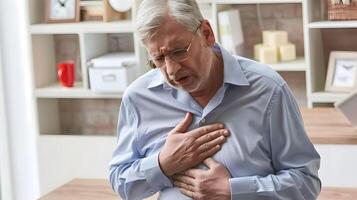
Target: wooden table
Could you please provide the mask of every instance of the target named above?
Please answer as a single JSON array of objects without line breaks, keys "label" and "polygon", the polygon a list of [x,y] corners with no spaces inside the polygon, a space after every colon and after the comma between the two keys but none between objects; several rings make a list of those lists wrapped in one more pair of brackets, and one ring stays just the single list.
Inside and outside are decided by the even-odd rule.
[{"label": "wooden table", "polygon": [[[74,179],[68,183],[40,198],[39,200],[121,200],[121,198],[113,192],[108,180],[100,179]],[[157,200],[157,195],[146,199],[147,200]]]},{"label": "wooden table", "polygon": [[[112,190],[107,180],[97,179],[75,179],[39,199],[42,200],[121,200]],[[323,188],[319,197],[318,200],[355,200],[357,196],[357,188]],[[156,195],[155,197],[149,198],[146,200],[154,200],[158,197]]]},{"label": "wooden table", "polygon": [[301,108],[301,112],[305,125],[306,130],[311,140],[315,144],[357,144],[357,130],[352,127],[350,123],[341,112],[333,108],[317,108],[311,109],[305,108]]}]

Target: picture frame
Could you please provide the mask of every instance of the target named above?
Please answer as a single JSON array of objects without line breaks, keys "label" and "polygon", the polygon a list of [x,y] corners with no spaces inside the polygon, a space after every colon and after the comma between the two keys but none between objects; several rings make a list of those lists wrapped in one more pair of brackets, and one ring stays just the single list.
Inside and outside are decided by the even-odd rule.
[{"label": "picture frame", "polygon": [[327,76],[326,75],[325,91],[332,92],[350,92],[357,87],[357,52],[349,51],[331,51],[329,58]]},{"label": "picture frame", "polygon": [[45,0],[45,22],[48,23],[64,23],[79,22],[80,20],[80,0]]}]

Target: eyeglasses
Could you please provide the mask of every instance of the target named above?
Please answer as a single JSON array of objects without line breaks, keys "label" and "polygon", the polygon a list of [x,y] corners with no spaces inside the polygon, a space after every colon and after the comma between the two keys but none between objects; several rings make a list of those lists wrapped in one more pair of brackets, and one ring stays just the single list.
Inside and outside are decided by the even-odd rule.
[{"label": "eyeglasses", "polygon": [[164,66],[166,64],[165,59],[166,56],[167,56],[172,60],[176,62],[183,62],[187,60],[190,56],[189,55],[189,51],[193,41],[194,37],[200,27],[201,26],[198,26],[194,33],[194,34],[188,46],[185,48],[176,49],[168,52],[166,55],[160,55],[161,56],[151,58],[148,62],[149,66],[153,68],[159,67],[159,68]]}]

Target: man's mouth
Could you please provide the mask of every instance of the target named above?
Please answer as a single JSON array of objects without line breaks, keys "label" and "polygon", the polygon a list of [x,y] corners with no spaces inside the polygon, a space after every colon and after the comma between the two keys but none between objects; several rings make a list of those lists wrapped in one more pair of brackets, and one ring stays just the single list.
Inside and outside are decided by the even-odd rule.
[{"label": "man's mouth", "polygon": [[180,78],[173,80],[178,83],[182,83],[188,80],[189,76],[183,76],[185,77],[180,77]]}]

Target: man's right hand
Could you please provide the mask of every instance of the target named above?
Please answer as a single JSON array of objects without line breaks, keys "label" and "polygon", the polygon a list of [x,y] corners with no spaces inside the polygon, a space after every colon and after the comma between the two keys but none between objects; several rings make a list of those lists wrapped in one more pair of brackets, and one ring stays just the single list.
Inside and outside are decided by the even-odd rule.
[{"label": "man's right hand", "polygon": [[220,150],[220,146],[225,142],[226,138],[229,134],[228,130],[224,129],[224,125],[220,123],[211,124],[186,132],[189,126],[192,122],[192,113],[187,113],[184,119],[169,133],[165,143],[159,155],[159,160],[160,166],[165,175],[169,177],[177,173],[193,167],[197,165],[207,158],[211,156]]}]

